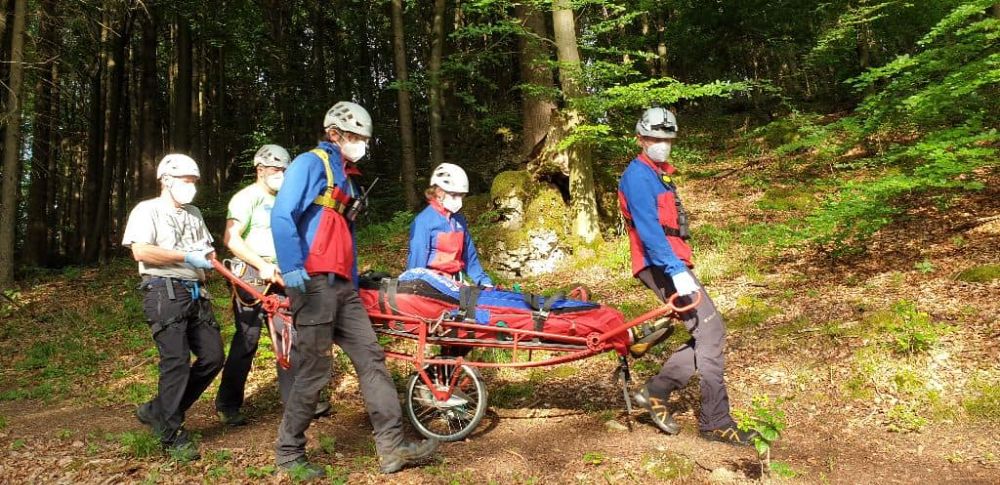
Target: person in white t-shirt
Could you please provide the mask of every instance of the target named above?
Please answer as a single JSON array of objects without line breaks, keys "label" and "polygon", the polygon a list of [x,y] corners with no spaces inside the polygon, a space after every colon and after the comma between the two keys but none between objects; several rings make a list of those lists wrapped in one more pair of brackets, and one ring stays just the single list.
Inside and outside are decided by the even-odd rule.
[{"label": "person in white t-shirt", "polygon": [[[157,394],[152,400],[139,406],[136,411],[137,418],[159,436],[162,445],[174,458],[187,460],[200,459],[200,454],[183,426],[186,411],[198,399],[222,368],[224,356],[219,326],[214,317],[210,297],[204,288],[205,270],[213,268],[211,262],[214,257],[213,240],[198,208],[190,204],[196,193],[195,184],[201,176],[196,162],[186,155],[170,154],[162,159],[156,172],[161,186],[161,196],[140,202],[130,213],[123,238],[123,246],[130,248],[138,264],[142,282],[144,312],[159,354],[159,376]],[[193,353],[197,359],[191,364],[189,356]]]}]

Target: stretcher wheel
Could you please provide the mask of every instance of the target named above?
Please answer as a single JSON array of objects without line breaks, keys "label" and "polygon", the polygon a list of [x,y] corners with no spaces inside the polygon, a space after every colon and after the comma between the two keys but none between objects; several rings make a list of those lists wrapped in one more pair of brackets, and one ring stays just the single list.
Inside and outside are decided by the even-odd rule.
[{"label": "stretcher wheel", "polygon": [[482,420],[488,405],[488,393],[482,377],[476,369],[467,365],[458,366],[445,364],[431,364],[424,369],[438,390],[447,391],[454,377],[456,384],[451,396],[444,400],[438,400],[417,373],[412,374],[408,382],[406,397],[406,408],[410,421],[419,432],[426,437],[448,442],[462,440],[472,433]]}]

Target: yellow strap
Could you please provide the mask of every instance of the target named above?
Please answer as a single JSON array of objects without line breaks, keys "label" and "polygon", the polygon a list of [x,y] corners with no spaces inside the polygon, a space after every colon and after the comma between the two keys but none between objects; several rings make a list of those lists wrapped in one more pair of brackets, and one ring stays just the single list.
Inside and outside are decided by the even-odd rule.
[{"label": "yellow strap", "polygon": [[335,186],[333,173],[329,161],[329,157],[328,153],[324,149],[316,148],[310,151],[317,155],[322,161],[324,165],[327,181],[327,186],[331,188]]},{"label": "yellow strap", "polygon": [[334,208],[335,201],[331,197],[334,186],[335,186],[333,173],[329,161],[329,156],[327,152],[320,148],[316,148],[310,151],[318,156],[323,163],[327,180],[327,189],[322,195],[318,196],[314,199],[314,203],[322,206]]}]

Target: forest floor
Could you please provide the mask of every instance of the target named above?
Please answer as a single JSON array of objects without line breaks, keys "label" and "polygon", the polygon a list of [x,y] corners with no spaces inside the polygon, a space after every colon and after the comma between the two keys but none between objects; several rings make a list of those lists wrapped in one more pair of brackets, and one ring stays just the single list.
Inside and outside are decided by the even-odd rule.
[{"label": "forest floor", "polygon": [[[1000,355],[1000,280],[994,274],[1000,253],[1000,173],[979,173],[986,188],[978,192],[918,197],[905,201],[906,213],[874,236],[863,253],[836,258],[814,248],[765,252],[746,229],[753,223],[791,218],[814,206],[814,187],[793,177],[767,179],[766,170],[720,152],[705,156],[698,175],[683,181],[681,191],[695,220],[697,270],[728,321],[727,376],[732,408],[748,411],[755,396],[769,396],[785,414],[787,427],[770,454],[784,473],[762,476],[755,450],[707,442],[696,436],[697,382],[671,399],[684,430],[677,436],[662,435],[636,411],[630,420],[624,413],[620,390],[610,379],[617,363],[610,354],[554,368],[486,373],[492,407],[480,428],[466,441],[443,444],[435,462],[391,476],[398,483],[743,482],[767,480],[809,483],[1000,483]],[[4,306],[0,336],[0,480],[6,483],[189,483],[291,482],[287,476],[273,473],[273,447],[281,412],[270,353],[262,349],[248,387],[249,426],[223,427],[213,414],[214,385],[188,414],[187,428],[200,434],[201,461],[181,464],[162,454],[133,415],[134,407],[155,392],[156,353],[143,323],[133,264],[124,258],[101,268],[68,268],[60,273],[31,275]],[[311,458],[328,467],[332,483],[380,482],[371,435],[353,373],[341,355],[331,392],[334,414],[316,421],[308,433]],[[656,305],[651,296],[627,275],[627,242],[616,239],[590,255],[577,257],[556,274],[523,282],[529,289],[562,286],[571,281],[587,284],[599,300],[635,315]],[[652,375],[685,335],[679,335],[632,365],[638,382]],[[216,309],[227,339],[233,331],[223,285],[215,278]],[[401,384],[410,371],[394,362],[391,369]],[[394,254],[366,254],[365,259],[402,257]]]}]

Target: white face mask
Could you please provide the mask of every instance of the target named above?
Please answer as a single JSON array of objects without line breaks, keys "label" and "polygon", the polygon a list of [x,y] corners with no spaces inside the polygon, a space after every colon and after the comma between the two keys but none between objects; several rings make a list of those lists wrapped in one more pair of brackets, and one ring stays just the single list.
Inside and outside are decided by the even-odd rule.
[{"label": "white face mask", "polygon": [[645,150],[648,157],[653,161],[657,163],[663,163],[668,159],[671,151],[671,143],[666,141],[662,141],[649,146]]},{"label": "white face mask", "polygon": [[279,191],[283,183],[284,177],[284,173],[280,172],[279,173],[271,174],[265,178],[265,185],[271,190],[275,192]]},{"label": "white face mask", "polygon": [[197,191],[195,184],[178,179],[174,179],[169,188],[169,192],[172,197],[177,203],[182,205],[192,203]]},{"label": "white face mask", "polygon": [[463,201],[463,196],[454,196],[450,194],[445,194],[441,200],[442,206],[447,210],[452,213],[456,213],[460,211],[462,207]]},{"label": "white face mask", "polygon": [[346,141],[341,143],[341,153],[348,161],[357,162],[366,155],[367,142],[363,141],[356,141],[350,142]]}]

